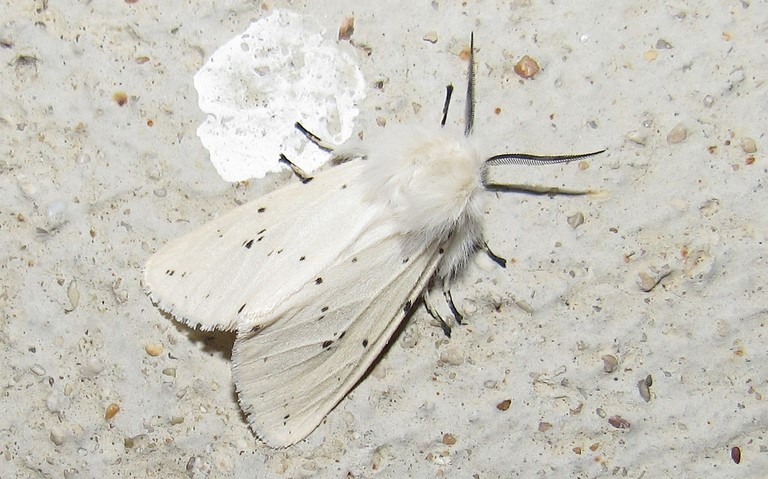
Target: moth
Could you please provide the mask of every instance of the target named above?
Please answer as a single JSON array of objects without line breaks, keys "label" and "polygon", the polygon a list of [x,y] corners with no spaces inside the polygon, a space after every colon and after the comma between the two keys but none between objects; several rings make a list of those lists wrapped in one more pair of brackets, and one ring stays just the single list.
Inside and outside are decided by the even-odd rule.
[{"label": "moth", "polygon": [[435,316],[428,292],[442,289],[457,322],[462,319],[450,296],[450,284],[472,255],[483,249],[502,265],[504,260],[492,254],[483,238],[482,201],[486,188],[505,189],[488,181],[486,172],[491,166],[515,164],[534,165],[565,163],[600,153],[550,156],[503,154],[481,159],[473,143],[475,62],[473,35],[470,46],[464,132],[445,127],[452,89],[449,85],[441,123],[388,129],[378,141],[354,141],[333,149],[299,126],[309,138],[346,160],[302,182],[294,182],[225,214],[161,248],[147,261],[144,286],[153,302],[185,324],[199,329],[233,331],[236,335],[232,357],[232,373],[240,404],[255,435],[275,449],[292,445],[307,437],[363,376],[409,313],[423,301]]}]

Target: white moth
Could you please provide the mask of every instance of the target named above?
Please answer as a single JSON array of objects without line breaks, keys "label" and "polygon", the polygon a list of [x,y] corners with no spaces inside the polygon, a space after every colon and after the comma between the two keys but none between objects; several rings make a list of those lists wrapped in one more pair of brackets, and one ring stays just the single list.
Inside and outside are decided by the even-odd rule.
[{"label": "white moth", "polygon": [[448,284],[475,251],[487,248],[483,239],[481,196],[487,184],[486,169],[492,165],[563,163],[594,154],[542,157],[523,154],[507,154],[485,159],[479,157],[470,139],[473,119],[474,57],[470,54],[465,133],[453,132],[444,127],[391,128],[380,142],[344,146],[335,151],[339,157],[359,157],[324,171],[306,183],[296,182],[241,206],[165,246],[151,257],[146,266],[145,285],[153,302],[188,325],[205,330],[235,331],[232,373],[241,406],[255,434],[270,447],[286,447],[304,439],[364,375],[408,313],[432,289],[442,287],[456,318],[461,319],[450,301]]}]

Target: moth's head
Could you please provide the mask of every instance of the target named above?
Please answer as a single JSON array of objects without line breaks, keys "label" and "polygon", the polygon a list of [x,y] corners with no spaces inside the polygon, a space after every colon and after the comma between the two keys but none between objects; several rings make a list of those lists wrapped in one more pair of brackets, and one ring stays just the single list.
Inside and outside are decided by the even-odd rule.
[{"label": "moth's head", "polygon": [[484,162],[470,141],[458,130],[448,127],[412,126],[408,127],[396,126],[376,140],[367,158],[376,170],[375,174],[393,188],[405,194],[411,193],[423,198],[437,194],[442,197],[449,195],[467,196],[473,193],[478,187],[482,187],[481,172]]}]

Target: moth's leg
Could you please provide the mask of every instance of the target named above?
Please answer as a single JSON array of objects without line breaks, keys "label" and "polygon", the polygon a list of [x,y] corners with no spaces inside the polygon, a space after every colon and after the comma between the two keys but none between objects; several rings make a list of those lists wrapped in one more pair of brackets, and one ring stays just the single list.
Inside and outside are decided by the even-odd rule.
[{"label": "moth's leg", "polygon": [[470,42],[470,48],[467,77],[468,77],[466,98],[465,105],[465,136],[469,137],[473,131],[475,107],[475,72],[474,49],[474,35],[472,31]]},{"label": "moth's leg", "polygon": [[288,165],[296,176],[300,179],[302,183],[307,183],[313,179],[313,177],[291,161],[283,154],[281,152],[279,161]]},{"label": "moth's leg", "polygon": [[300,122],[296,122],[295,127],[309,140],[316,145],[321,149],[328,152],[333,152],[336,147],[318,137],[318,136],[306,129]]},{"label": "moth's leg", "polygon": [[[335,146],[325,141],[304,127],[300,122],[295,122],[295,128],[297,129],[309,140],[322,150],[333,153],[336,148]],[[285,155],[281,154],[280,157],[280,162],[287,164],[300,180],[304,183],[311,181],[313,177],[288,159]]]},{"label": "moth's leg", "polygon": [[295,127],[313,143],[323,150],[333,154],[331,162],[335,164],[339,164],[354,158],[366,158],[367,152],[361,141],[349,140],[340,145],[334,145],[322,139],[304,127],[300,122],[296,122]]},{"label": "moth's leg", "polygon": [[[451,327],[440,315],[431,300],[430,291],[431,293],[431,287],[423,294],[423,302],[428,313],[439,322],[446,336],[451,337]],[[464,324],[464,317],[458,310],[453,299],[448,279],[443,281],[442,288],[443,297],[449,308],[454,318],[456,324],[460,325]],[[503,268],[506,268],[506,260],[502,257],[497,255],[493,252],[485,241],[482,241],[482,248],[493,261]]]},{"label": "moth's leg", "polygon": [[422,300],[428,313],[439,323],[445,335],[450,338],[451,336],[451,327],[440,315],[437,310],[432,303],[430,293],[428,289],[423,295]]},{"label": "moth's leg", "polygon": [[506,269],[506,261],[504,258],[497,255],[491,250],[487,243],[488,242],[483,241],[482,248],[486,253],[489,257],[491,259],[501,267]]},{"label": "moth's leg", "polygon": [[452,84],[446,85],[446,95],[443,108],[443,113],[441,121],[441,126],[445,126],[447,120],[447,116],[449,108],[452,95],[454,88]]},{"label": "moth's leg", "polygon": [[444,298],[450,309],[454,317],[457,324],[460,325],[464,324],[463,321],[464,317],[457,309],[453,300],[451,292],[449,288],[444,285],[443,294]]}]

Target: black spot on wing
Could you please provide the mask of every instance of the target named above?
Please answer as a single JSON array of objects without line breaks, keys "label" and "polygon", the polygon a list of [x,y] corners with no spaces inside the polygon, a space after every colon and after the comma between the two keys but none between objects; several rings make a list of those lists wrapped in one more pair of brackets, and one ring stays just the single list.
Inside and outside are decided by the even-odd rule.
[{"label": "black spot on wing", "polygon": [[299,261],[303,261],[307,258],[305,256],[301,256],[299,259]]},{"label": "black spot on wing", "polygon": [[325,312],[328,311],[329,307],[327,306],[325,306],[321,308],[321,312]]},{"label": "black spot on wing", "polygon": [[259,207],[257,211],[258,213],[262,213],[266,211],[266,208],[264,207]]},{"label": "black spot on wing", "polygon": [[245,248],[250,249],[252,246],[254,242],[253,238],[244,242],[243,245]]},{"label": "black spot on wing", "polygon": [[165,274],[169,276],[173,276],[175,274],[175,270],[166,270]]},{"label": "black spot on wing", "polygon": [[323,281],[322,277],[318,277],[317,279],[316,277],[315,284],[319,285],[323,283]]},{"label": "black spot on wing", "polygon": [[239,314],[243,311],[246,306],[245,302],[238,310],[237,314]]},{"label": "black spot on wing", "polygon": [[368,339],[364,339],[362,342],[362,346],[365,348],[367,348],[369,343]]},{"label": "black spot on wing", "polygon": [[333,342],[332,340],[327,340],[322,343],[322,348],[325,349],[329,349]]}]

